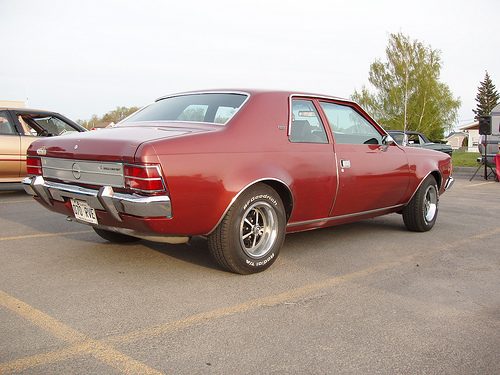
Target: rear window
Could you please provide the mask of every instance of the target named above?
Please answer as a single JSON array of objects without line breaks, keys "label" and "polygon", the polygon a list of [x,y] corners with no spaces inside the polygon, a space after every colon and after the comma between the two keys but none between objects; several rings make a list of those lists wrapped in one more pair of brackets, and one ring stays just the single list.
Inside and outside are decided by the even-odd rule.
[{"label": "rear window", "polygon": [[163,98],[148,106],[124,120],[122,124],[137,122],[165,121],[202,122],[207,123],[226,124],[234,115],[243,104],[248,96],[244,94],[230,93],[202,93],[198,94],[188,94]]}]

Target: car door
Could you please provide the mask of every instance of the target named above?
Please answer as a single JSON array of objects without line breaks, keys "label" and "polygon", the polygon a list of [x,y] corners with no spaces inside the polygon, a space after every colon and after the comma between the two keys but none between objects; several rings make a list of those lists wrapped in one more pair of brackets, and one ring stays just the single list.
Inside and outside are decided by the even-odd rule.
[{"label": "car door", "polygon": [[21,155],[20,137],[8,112],[9,111],[0,111],[0,181],[9,181],[19,179],[21,166]]},{"label": "car door", "polygon": [[394,143],[384,144],[385,133],[366,116],[352,104],[324,100],[319,103],[330,125],[334,139],[334,149],[336,156],[336,162],[338,181],[338,191],[330,215],[334,217],[367,213],[399,205],[407,189],[409,180],[409,171],[407,158],[403,150]]},{"label": "car door", "polygon": [[[294,208],[290,221],[294,227],[306,226],[312,222],[317,223],[318,220],[324,220],[328,217],[337,189],[337,180],[333,147],[328,138],[325,127],[312,98],[293,97],[291,104],[289,135],[289,145],[290,153],[287,157],[287,164],[291,174],[294,178],[292,189],[294,194]],[[322,224],[313,224],[317,227]]]}]

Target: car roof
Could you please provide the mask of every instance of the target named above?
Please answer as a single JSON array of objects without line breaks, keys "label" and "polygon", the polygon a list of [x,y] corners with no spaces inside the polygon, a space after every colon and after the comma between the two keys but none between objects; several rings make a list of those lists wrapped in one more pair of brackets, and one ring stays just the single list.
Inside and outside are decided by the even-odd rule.
[{"label": "car roof", "polygon": [[329,95],[315,93],[295,91],[281,90],[259,89],[233,89],[219,89],[203,90],[189,91],[170,94],[159,97],[156,101],[170,97],[177,96],[197,94],[222,93],[251,95],[268,94],[273,94],[287,96],[294,96],[311,97],[329,99],[338,100],[346,102],[354,103],[353,101],[348,99]]},{"label": "car roof", "polygon": [[60,115],[60,113],[53,111],[34,109],[27,108],[9,107],[0,107],[0,110],[7,110],[16,112],[21,113],[30,113],[34,114],[51,115],[55,114]]}]

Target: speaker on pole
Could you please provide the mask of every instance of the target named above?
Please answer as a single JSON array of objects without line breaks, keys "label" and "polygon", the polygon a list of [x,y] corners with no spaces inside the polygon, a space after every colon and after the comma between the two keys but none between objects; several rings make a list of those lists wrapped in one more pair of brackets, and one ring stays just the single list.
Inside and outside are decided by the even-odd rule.
[{"label": "speaker on pole", "polygon": [[479,124],[479,134],[482,135],[491,135],[492,133],[492,119],[490,115],[480,115],[482,116],[478,116]]}]

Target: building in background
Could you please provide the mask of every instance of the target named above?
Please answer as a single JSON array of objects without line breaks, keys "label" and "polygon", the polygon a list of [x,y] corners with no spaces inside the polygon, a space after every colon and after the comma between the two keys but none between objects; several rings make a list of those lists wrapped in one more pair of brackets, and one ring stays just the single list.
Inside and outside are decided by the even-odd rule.
[{"label": "building in background", "polygon": [[21,101],[2,100],[0,100],[0,107],[17,108],[24,108],[25,106],[25,102]]}]

